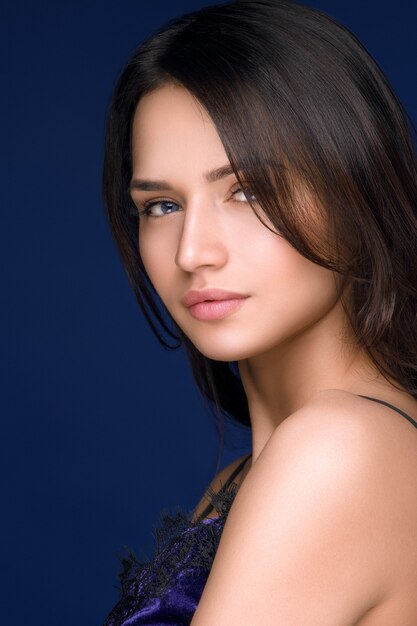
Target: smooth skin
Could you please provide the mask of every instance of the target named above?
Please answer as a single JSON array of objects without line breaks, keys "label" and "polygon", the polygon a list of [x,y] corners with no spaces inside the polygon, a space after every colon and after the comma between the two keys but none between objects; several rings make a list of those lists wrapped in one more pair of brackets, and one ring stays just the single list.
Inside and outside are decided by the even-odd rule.
[{"label": "smooth skin", "polygon": [[[392,409],[357,396],[361,393],[391,402],[417,419],[417,401],[404,391],[397,389],[379,374],[364,351],[357,347],[336,291],[340,277],[302,257],[283,237],[270,231],[257,218],[233,173],[213,181],[205,174],[230,163],[209,114],[187,90],[169,82],[141,98],[135,114],[132,133],[132,198],[140,212],[150,200],[156,204],[139,218],[139,247],[146,271],[172,317],[199,350],[212,359],[237,362],[250,408],[253,456],[230,511],[204,592],[192,621],[192,626],[386,626],[416,626],[417,618],[417,429]],[[248,295],[242,307],[220,320],[197,321],[180,301],[188,290],[213,287]],[[165,181],[165,189],[147,186],[145,191],[143,181]]]}]

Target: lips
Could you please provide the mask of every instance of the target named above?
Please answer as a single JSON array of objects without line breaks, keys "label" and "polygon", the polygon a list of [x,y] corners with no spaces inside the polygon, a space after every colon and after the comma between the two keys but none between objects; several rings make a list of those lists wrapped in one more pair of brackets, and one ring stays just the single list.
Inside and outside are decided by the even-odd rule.
[{"label": "lips", "polygon": [[181,301],[184,306],[188,308],[205,301],[217,301],[232,300],[243,299],[247,297],[246,295],[230,291],[220,289],[212,288],[211,289],[199,290],[191,290],[186,293]]},{"label": "lips", "polygon": [[193,305],[187,309],[195,319],[205,322],[220,320],[230,315],[239,309],[245,302],[247,298],[235,298],[237,299],[221,300],[207,300]]}]

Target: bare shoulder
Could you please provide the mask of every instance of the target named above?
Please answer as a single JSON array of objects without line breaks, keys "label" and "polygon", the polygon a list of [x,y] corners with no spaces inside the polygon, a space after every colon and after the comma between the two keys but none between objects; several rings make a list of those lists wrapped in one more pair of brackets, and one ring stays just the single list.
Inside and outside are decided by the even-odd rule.
[{"label": "bare shoulder", "polygon": [[[417,462],[417,428],[396,411],[382,404],[342,390],[334,389],[318,393],[305,405],[282,422],[272,435],[270,445],[292,445],[299,447],[320,445],[334,450],[337,448],[340,454],[335,460],[341,460],[345,455],[347,460],[354,460],[358,463],[363,462],[365,467],[369,469],[373,463],[378,470],[381,462],[385,468],[391,463],[398,468],[400,459],[413,464]],[[404,411],[409,411],[410,416],[417,420],[417,401],[406,401]],[[389,467],[390,473],[395,468]]]},{"label": "bare shoulder", "polygon": [[[384,487],[386,498],[389,494],[387,488],[395,482],[395,475],[399,466],[399,459],[409,456],[411,462],[417,462],[417,428],[413,430],[408,422],[388,408],[343,391],[331,390],[316,395],[306,404],[283,421],[275,430],[253,466],[250,479],[266,485],[281,480],[294,485],[298,483],[305,489],[308,485],[316,491],[320,489],[342,500],[359,493],[363,494],[364,514],[368,511],[374,495],[376,504],[383,505],[377,493],[378,489]],[[248,489],[243,489],[241,498],[250,496]]]},{"label": "bare shoulder", "polygon": [[[351,561],[352,572],[362,583],[372,604],[390,598],[401,597],[403,607],[410,603],[414,619],[417,615],[417,607],[412,586],[417,577],[417,538],[415,530],[417,526],[417,428],[396,411],[380,403],[340,390],[329,390],[317,395],[301,409],[293,414],[277,428],[264,450],[263,467],[259,464],[259,483],[268,481],[272,475],[285,486],[293,488],[295,513],[307,513],[308,500],[323,508],[318,517],[322,524],[341,523],[338,548],[350,546],[351,554],[358,550],[355,560]],[[417,421],[417,403],[407,402],[403,408]],[[272,500],[274,508],[281,506],[278,500]],[[399,408],[399,402],[390,398],[391,403]],[[317,526],[317,540],[321,534]],[[301,497],[296,498],[297,490]]]},{"label": "bare shoulder", "polygon": [[[364,515],[368,515],[373,504],[379,511],[378,521],[387,529],[402,510],[403,518],[412,519],[417,525],[417,428],[395,410],[380,403],[340,390],[327,390],[313,397],[311,401],[287,418],[275,431],[260,457],[264,454],[264,468],[271,466],[272,471],[291,472],[290,463],[294,471],[309,471],[320,481],[332,476],[333,490],[362,493],[367,503],[363,510]],[[410,415],[417,421],[417,401],[404,404]]]},{"label": "bare shoulder", "polygon": [[[401,470],[401,463],[410,464],[417,469],[417,428],[395,409],[379,402],[355,394],[340,390],[327,390],[316,395],[299,415],[294,415],[294,423],[298,418],[307,422],[312,416],[318,428],[323,429],[326,434],[334,432],[336,437],[338,432],[346,437],[350,434],[354,442],[362,444],[370,461],[388,467],[391,474],[396,468]],[[417,400],[401,393],[392,395],[384,393],[382,397],[374,398],[390,403],[407,414],[417,422]],[[345,443],[349,446],[349,438]]]},{"label": "bare shoulder", "polygon": [[[247,456],[246,454],[239,457],[226,466],[216,474],[205,491],[202,497],[193,512],[192,519],[194,521],[200,516],[208,505],[208,501],[206,495],[208,490],[210,489],[218,492],[238,466]],[[217,514],[215,510],[206,516],[209,518],[214,516]],[[241,474],[235,479],[239,485],[241,478]]]},{"label": "bare shoulder", "polygon": [[[401,606],[403,618],[398,623],[412,623],[417,616],[417,605],[413,583],[417,578],[417,429],[392,409],[342,391],[334,390],[318,394],[307,404],[287,418],[276,428],[239,489],[226,522],[212,569],[197,612],[196,626],[213,623],[220,610],[226,624],[279,623],[304,624],[307,614],[311,623],[323,626],[338,624],[394,624],[389,606]],[[372,622],[363,617],[383,607],[384,611]]]}]

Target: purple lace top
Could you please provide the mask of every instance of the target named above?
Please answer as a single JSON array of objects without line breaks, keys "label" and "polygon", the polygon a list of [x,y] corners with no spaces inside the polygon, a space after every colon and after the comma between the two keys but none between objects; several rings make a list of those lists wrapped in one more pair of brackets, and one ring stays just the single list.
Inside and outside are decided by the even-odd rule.
[{"label": "purple lace top", "polygon": [[[140,563],[130,550],[126,556],[121,558],[122,570],[119,576],[121,587],[120,598],[106,619],[104,626],[189,626],[201,596],[211,568],[225,522],[236,493],[238,485],[233,480],[250,457],[246,457],[238,466],[217,493],[210,486],[206,491],[205,496],[209,503],[207,508],[196,521],[191,521],[192,514],[186,514],[180,507],[173,516],[164,511],[160,515],[160,520],[154,532],[156,547],[152,560]],[[210,518],[206,517],[208,509],[215,509],[218,517]]]}]

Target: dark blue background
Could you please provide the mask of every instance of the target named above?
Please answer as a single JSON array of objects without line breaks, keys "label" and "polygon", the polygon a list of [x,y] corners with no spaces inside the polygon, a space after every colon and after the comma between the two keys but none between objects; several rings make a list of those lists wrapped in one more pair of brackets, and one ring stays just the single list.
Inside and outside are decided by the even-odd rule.
[{"label": "dark blue background", "polygon": [[[151,531],[160,510],[180,505],[190,509],[196,502],[215,471],[217,446],[214,422],[196,391],[184,355],[161,348],[142,319],[105,221],[100,195],[102,151],[105,111],[118,71],[142,38],[169,18],[208,3],[189,0],[166,5],[162,0],[153,0],[151,11],[145,2],[14,1],[0,8],[1,82],[1,282],[2,286],[0,387],[1,435],[1,586],[0,621],[3,626],[38,625],[100,625],[117,599],[117,554],[125,543],[141,555],[150,554],[154,545]],[[313,5],[332,14],[353,30],[382,66],[414,121],[417,117],[416,58],[416,7],[407,2],[317,0]],[[229,444],[223,455],[222,466],[247,450],[250,438],[239,430],[229,428]]]}]

